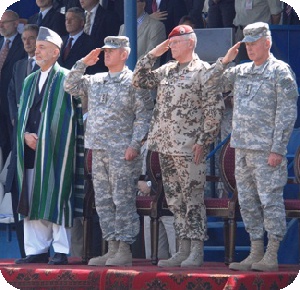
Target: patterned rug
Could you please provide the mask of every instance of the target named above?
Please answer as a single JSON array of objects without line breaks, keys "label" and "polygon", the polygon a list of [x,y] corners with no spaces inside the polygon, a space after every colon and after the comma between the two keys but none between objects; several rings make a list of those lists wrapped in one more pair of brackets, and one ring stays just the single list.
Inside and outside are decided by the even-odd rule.
[{"label": "patterned rug", "polygon": [[68,289],[66,290],[76,289],[127,290],[125,289],[148,290],[173,290],[177,289],[206,290],[232,290],[236,289],[243,290],[256,290],[282,289],[292,283],[298,274],[300,269],[300,265],[281,265],[278,272],[240,272],[230,271],[227,266],[222,263],[206,262],[202,267],[185,269],[179,268],[161,268],[154,266],[147,260],[135,259],[132,267],[93,267],[81,264],[79,260],[74,259],[70,259],[70,264],[65,266],[52,266],[43,264],[19,265],[15,265],[12,260],[0,260],[0,269],[7,282],[18,289]]}]

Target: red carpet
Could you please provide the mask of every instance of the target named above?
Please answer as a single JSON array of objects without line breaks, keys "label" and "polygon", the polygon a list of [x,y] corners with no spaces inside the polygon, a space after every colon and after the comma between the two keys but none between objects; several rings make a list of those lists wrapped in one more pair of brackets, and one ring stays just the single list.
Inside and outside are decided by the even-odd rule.
[{"label": "red carpet", "polygon": [[18,289],[37,289],[41,290],[46,289],[89,289],[124,290],[128,289],[145,290],[175,290],[179,289],[204,290],[218,290],[220,289],[233,290],[237,289],[242,290],[258,290],[282,289],[292,283],[298,274],[300,269],[300,265],[281,265],[278,272],[270,272],[266,273],[258,272],[237,272],[229,270],[227,266],[222,263],[218,263],[206,262],[202,267],[190,269],[174,268],[161,268],[154,266],[147,260],[135,259],[132,267],[93,267],[80,264],[80,260],[70,259],[70,265],[64,266],[52,266],[43,264],[19,265],[15,265],[12,260],[0,260],[0,269],[4,277],[10,284]]}]

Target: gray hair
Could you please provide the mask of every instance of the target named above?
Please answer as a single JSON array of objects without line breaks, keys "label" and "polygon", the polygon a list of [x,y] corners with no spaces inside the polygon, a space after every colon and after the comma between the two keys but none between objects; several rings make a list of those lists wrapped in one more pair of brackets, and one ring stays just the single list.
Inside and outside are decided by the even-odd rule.
[{"label": "gray hair", "polygon": [[14,12],[16,11],[11,10],[7,10],[3,13],[7,13],[11,19],[12,20],[14,21],[19,20],[19,16],[18,13]]},{"label": "gray hair", "polygon": [[194,32],[189,34],[184,35],[182,36],[186,39],[190,39],[193,40],[194,45],[193,49],[195,49],[197,44],[197,37],[195,33]]},{"label": "gray hair", "polygon": [[272,45],[272,36],[264,36],[265,39],[270,41],[270,48]]},{"label": "gray hair", "polygon": [[124,47],[122,48],[124,52],[125,50],[127,53],[128,58],[129,57],[131,50],[131,48],[129,47]]},{"label": "gray hair", "polygon": [[68,9],[67,12],[67,13],[70,12],[76,14],[79,18],[85,22],[86,20],[84,11],[81,8],[77,7],[72,7]]},{"label": "gray hair", "polygon": [[32,31],[36,33],[37,36],[39,31],[39,26],[35,24],[26,24],[24,27],[23,32],[28,31]]}]

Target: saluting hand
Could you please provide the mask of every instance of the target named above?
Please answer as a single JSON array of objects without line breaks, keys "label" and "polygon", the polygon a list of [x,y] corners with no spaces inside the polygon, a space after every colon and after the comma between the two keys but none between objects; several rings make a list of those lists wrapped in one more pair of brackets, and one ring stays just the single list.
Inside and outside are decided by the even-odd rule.
[{"label": "saluting hand", "polygon": [[151,50],[149,53],[156,57],[159,57],[167,51],[168,51],[169,47],[169,39],[168,39],[164,41]]},{"label": "saluting hand", "polygon": [[237,42],[236,44],[229,49],[224,57],[223,56],[222,63],[226,65],[227,64],[235,59],[239,51],[239,48],[241,44],[241,42]]},{"label": "saluting hand", "polygon": [[82,60],[86,66],[92,66],[96,64],[99,59],[99,56],[102,50],[101,48],[97,48],[95,49],[94,49],[87,55],[83,58],[82,59]]}]

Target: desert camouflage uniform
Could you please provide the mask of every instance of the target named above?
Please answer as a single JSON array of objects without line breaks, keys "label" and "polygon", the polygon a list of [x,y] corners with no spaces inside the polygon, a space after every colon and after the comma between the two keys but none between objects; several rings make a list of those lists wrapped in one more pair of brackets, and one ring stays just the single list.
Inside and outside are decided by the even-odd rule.
[{"label": "desert camouflage uniform", "polygon": [[212,87],[209,82],[209,64],[200,60],[196,54],[190,63],[181,68],[177,61],[172,61],[151,72],[151,69],[156,59],[151,54],[147,55],[139,60],[134,71],[133,82],[134,86],[151,89],[157,88],[157,97],[148,137],[148,145],[150,150],[159,152],[160,161],[165,192],[169,208],[173,212],[176,235],[181,239],[197,239],[203,241],[207,239],[206,211],[204,203],[205,168],[205,157],[197,166],[193,161],[192,147],[196,143],[204,147],[206,156],[209,146],[214,140],[219,131],[219,126],[224,106],[222,96],[216,92],[216,86]]},{"label": "desert camouflage uniform", "polygon": [[[234,105],[231,142],[231,146],[236,148],[236,166],[235,173],[242,215],[245,226],[250,235],[250,240],[261,240],[264,236],[264,229],[268,232],[268,239],[282,240],[286,232],[285,210],[283,200],[283,188],[287,181],[287,161],[285,157],[287,150],[287,146],[297,115],[297,102],[298,92],[294,74],[289,66],[271,55],[269,59],[261,66],[255,67],[252,61],[226,70],[223,75],[223,83],[227,90],[233,89]],[[267,164],[269,156],[271,152],[284,156],[282,163],[278,166],[272,167]],[[216,67],[221,66],[218,60]]]},{"label": "desert camouflage uniform", "polygon": [[142,159],[140,155],[132,161],[124,161],[125,151],[130,146],[139,152],[142,140],[148,131],[150,119],[152,115],[153,103],[149,91],[136,89],[131,85],[132,73],[127,67],[117,76],[113,77],[108,73],[99,73],[95,75],[83,75],[86,67],[82,61],[78,61],[69,73],[65,83],[65,90],[74,95],[78,95],[88,98],[89,115],[87,125],[85,138],[86,148],[93,149],[92,167],[96,209],[99,216],[101,229],[105,240],[119,240],[130,244],[134,242],[135,238],[139,231],[139,217],[136,211],[135,198],[137,188],[136,184],[142,169]]}]

